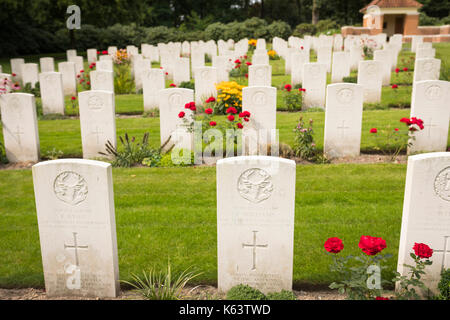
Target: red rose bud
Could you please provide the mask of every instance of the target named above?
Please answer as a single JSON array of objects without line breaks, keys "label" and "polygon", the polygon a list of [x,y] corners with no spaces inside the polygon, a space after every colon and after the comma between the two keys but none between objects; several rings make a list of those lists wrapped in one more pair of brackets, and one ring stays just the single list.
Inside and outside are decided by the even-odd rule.
[{"label": "red rose bud", "polygon": [[73,96],[72,95],[71,100],[76,100],[76,98],[77,97]]},{"label": "red rose bud", "polygon": [[206,114],[212,114],[213,113],[213,109],[209,108],[208,107],[205,111]]},{"label": "red rose bud", "polygon": [[247,61],[246,64],[247,65],[249,66],[253,64],[252,63]]},{"label": "red rose bud", "polygon": [[240,64],[242,62],[238,59],[237,59],[233,62],[236,64]]},{"label": "red rose bud", "polygon": [[248,118],[244,118],[244,121],[248,122],[250,120]]},{"label": "red rose bud", "polygon": [[245,78],[248,78],[248,74],[245,74]]},{"label": "red rose bud", "polygon": [[100,54],[100,51],[97,51],[97,54]]},{"label": "red rose bud", "polygon": [[360,241],[358,246],[362,249],[363,252],[370,256],[376,255],[376,254],[380,252],[385,248],[386,248],[386,241],[380,237],[362,236],[361,235]]},{"label": "red rose bud", "polygon": [[230,115],[226,118],[230,121],[234,121],[235,117],[232,115]]},{"label": "red rose bud", "polygon": [[214,121],[212,121],[208,124],[210,124],[210,126],[216,126],[217,123]]},{"label": "red rose bud", "polygon": [[165,72],[165,75],[168,75],[168,72]]},{"label": "red rose bud", "polygon": [[14,73],[12,73],[12,76],[15,77],[17,75]]},{"label": "red rose bud", "polygon": [[397,128],[393,129],[396,131],[399,131],[399,129]]},{"label": "red rose bud", "polygon": [[422,259],[427,259],[431,257],[433,253],[433,251],[428,245],[421,243],[415,243],[413,249],[416,255],[417,256]]},{"label": "red rose bud", "polygon": [[305,49],[303,48],[305,47],[301,46],[301,50]]},{"label": "red rose bud", "polygon": [[242,127],[244,126],[240,123],[237,123],[237,127],[240,129],[244,128]]},{"label": "red rose bud", "polygon": [[395,71],[397,73],[399,73],[400,69],[398,68],[396,68]]},{"label": "red rose bud", "polygon": [[289,93],[291,91],[292,87],[290,84],[286,84],[284,87],[284,89],[288,91]]},{"label": "red rose bud", "polygon": [[185,112],[181,111],[178,115],[179,118],[183,118],[185,116]]},{"label": "red rose bud", "polygon": [[398,87],[398,85],[397,84],[393,84],[392,87],[392,89],[397,89]]},{"label": "red rose bud", "polygon": [[371,130],[370,128],[370,133],[377,133],[377,128],[372,128]]},{"label": "red rose bud", "polygon": [[408,68],[404,67],[406,68],[403,68],[403,71],[406,71],[404,72],[408,71]]},{"label": "red rose bud", "polygon": [[332,237],[328,239],[327,239],[324,245],[324,246],[326,250],[327,251],[331,253],[338,253],[343,250],[344,246],[342,240],[336,237]]},{"label": "red rose bud", "polygon": [[80,73],[84,73],[84,70],[81,70]]},{"label": "red rose bud", "polygon": [[176,87],[177,86],[173,83],[172,83],[168,86],[172,87]]}]

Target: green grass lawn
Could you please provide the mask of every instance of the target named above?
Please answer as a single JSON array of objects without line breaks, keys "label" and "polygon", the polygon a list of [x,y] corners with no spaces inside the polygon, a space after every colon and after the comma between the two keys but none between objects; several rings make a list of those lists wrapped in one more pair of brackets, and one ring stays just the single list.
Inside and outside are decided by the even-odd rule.
[{"label": "green grass lawn", "polygon": [[[121,280],[130,280],[130,275],[155,266],[160,269],[165,268],[168,259],[177,272],[192,266],[203,273],[194,283],[215,284],[217,280],[216,201],[215,167],[191,167],[187,168],[147,168],[113,169],[120,275]],[[331,262],[322,245],[328,237],[337,236],[343,239],[345,246],[343,254],[359,254],[358,242],[361,235],[382,236],[387,242],[385,253],[395,254],[389,263],[389,271],[393,271],[396,266],[400,229],[406,165],[390,164],[360,165],[341,164],[337,165],[315,165],[297,166],[294,255],[294,285],[327,285],[334,279],[328,268]],[[0,174],[0,271],[0,287],[40,287],[44,285],[36,214],[35,209],[31,170],[2,170]]]}]

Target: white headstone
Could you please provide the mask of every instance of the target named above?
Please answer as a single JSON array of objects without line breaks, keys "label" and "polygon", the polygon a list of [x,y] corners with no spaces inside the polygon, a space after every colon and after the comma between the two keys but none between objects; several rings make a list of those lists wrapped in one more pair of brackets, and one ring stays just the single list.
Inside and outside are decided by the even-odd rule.
[{"label": "white headstone", "polygon": [[76,68],[75,63],[71,62],[60,62],[62,63],[58,63],[58,70],[62,75],[63,86],[64,90],[64,94],[67,95],[76,96],[77,92],[76,72]]},{"label": "white headstone", "polygon": [[87,49],[87,60],[89,64],[93,63],[97,61],[97,50],[95,49]]},{"label": "white headstone", "polygon": [[62,78],[62,74],[59,72],[46,72],[44,73],[40,73],[39,76],[41,98],[42,104],[43,114],[64,114],[65,108],[64,96],[64,92]]},{"label": "white headstone", "polygon": [[35,84],[39,81],[38,73],[38,64],[34,63],[26,63],[21,65],[22,82],[25,86],[28,83],[30,83],[32,88],[35,88]]},{"label": "white headstone", "polygon": [[35,99],[34,95],[23,93],[12,93],[4,95],[0,99],[0,107],[2,119],[4,145],[7,159],[12,163],[29,161],[38,162],[40,156],[39,139],[36,110]]},{"label": "white headstone", "polygon": [[291,80],[291,84],[294,86],[303,82],[303,72],[304,64],[309,62],[309,56],[307,55],[303,52],[299,51],[295,51],[295,52],[290,54],[290,66]]},{"label": "white headstone", "polygon": [[212,96],[217,97],[217,90],[215,86],[218,82],[217,81],[217,69],[213,67],[199,67],[194,70],[195,74],[195,102],[200,103],[204,100]]},{"label": "white headstone", "polygon": [[265,293],[292,290],[295,201],[296,166],[294,161],[276,157],[258,156],[246,156],[222,159],[217,162],[217,218],[218,250],[218,290],[227,291],[238,284],[245,284],[258,289]]},{"label": "white headstone", "polygon": [[108,47],[107,52],[108,50],[108,55],[113,56],[115,56],[117,52],[117,47],[113,46],[109,46],[111,47]]},{"label": "white headstone", "polygon": [[450,210],[450,152],[437,152],[410,156],[408,160],[404,198],[402,222],[397,269],[399,273],[410,278],[410,269],[403,264],[415,265],[410,255],[413,251],[414,243],[423,243],[429,246],[433,251],[431,259],[432,265],[425,268],[425,273],[421,279],[434,295],[438,293],[437,286],[441,278],[441,270],[450,268],[450,220],[448,214]]},{"label": "white headstone", "polygon": [[81,70],[84,70],[84,61],[82,56],[73,56],[68,59],[68,62],[74,62],[76,67],[76,73],[79,74],[81,73]]},{"label": "white headstone", "polygon": [[325,64],[327,67],[327,72],[331,72],[332,51],[332,47],[328,46],[323,46],[318,48],[317,57],[317,62],[323,64]]},{"label": "white headstone", "polygon": [[114,93],[114,74],[112,71],[98,70],[90,72],[91,91],[92,90],[100,90],[109,91]]},{"label": "white headstone", "polygon": [[391,62],[392,60],[390,52],[386,50],[374,50],[373,60],[381,62],[382,74],[382,85],[387,87],[390,83],[391,79]]},{"label": "white headstone", "polygon": [[340,83],[327,86],[327,93],[325,113],[324,146],[324,152],[329,158],[342,157],[354,157],[359,156],[360,152],[361,131],[363,107],[363,89],[361,85],[348,83]]},{"label": "white headstone", "polygon": [[175,64],[173,72],[173,81],[175,85],[179,85],[183,82],[189,82],[190,80],[190,62],[189,58],[180,58],[175,60]]},{"label": "white headstone", "polygon": [[77,56],[77,51],[74,49],[70,49],[66,51],[67,60],[69,61],[70,58],[73,57]]},{"label": "white headstone", "polygon": [[423,36],[420,36],[414,35],[410,38],[412,38],[411,46],[411,50],[412,52],[416,52],[416,49],[417,45],[423,43]]},{"label": "white headstone", "polygon": [[159,91],[165,88],[165,82],[164,73],[162,69],[149,69],[142,72],[143,90],[143,94],[144,110],[147,111],[155,108],[159,108]]},{"label": "white headstone", "polygon": [[106,60],[103,60],[97,61],[95,66],[97,71],[114,71],[113,63],[114,62],[110,59]]},{"label": "white headstone", "polygon": [[306,108],[316,107],[323,108],[325,107],[325,102],[326,80],[327,74],[326,69],[326,65],[317,63],[305,63],[303,71],[304,77],[302,87],[306,90],[304,95],[303,106]]},{"label": "white headstone", "polygon": [[271,81],[272,67],[269,65],[250,65],[248,69],[249,69],[248,80],[248,86],[266,86],[270,87],[271,85]]},{"label": "white headstone", "polygon": [[333,54],[333,58],[331,74],[331,82],[334,83],[343,82],[343,78],[349,76],[350,74],[350,55],[348,52],[344,51],[339,51],[341,52],[334,52]]},{"label": "white headstone", "polygon": [[76,159],[63,159],[42,162],[33,166],[32,170],[42,259],[46,292],[47,296],[72,297],[76,296],[101,298],[116,297],[120,292],[113,186],[111,164],[99,161]]},{"label": "white headstone", "polygon": [[115,106],[114,93],[109,91],[90,90],[78,93],[79,101],[80,122],[83,154],[83,158],[87,159],[92,158],[99,158],[106,156],[99,154],[99,152],[106,153],[105,145],[109,140],[113,146],[116,146],[116,134],[115,111]]},{"label": "white headstone", "polygon": [[382,63],[378,61],[371,60],[359,61],[357,84],[363,85],[364,91],[364,103],[377,103],[381,101],[382,81]]},{"label": "white headstone", "polygon": [[[161,145],[167,142],[170,136],[170,141],[165,145],[165,151],[178,142],[176,137],[182,136],[184,132],[191,140],[190,133],[186,132],[184,121],[178,116],[181,111],[185,112],[187,120],[193,112],[185,108],[185,104],[194,101],[194,91],[190,89],[180,88],[167,88],[159,91],[158,98],[159,96],[160,120],[160,131]],[[184,131],[178,134],[177,131]]]},{"label": "white headstone", "polygon": [[269,57],[267,53],[267,52],[264,51],[263,53],[257,53],[253,54],[252,59],[252,64],[255,65],[269,65]]},{"label": "white headstone", "polygon": [[250,121],[244,124],[244,127],[242,132],[243,150],[243,154],[255,155],[260,154],[267,155],[267,145],[275,145],[277,141],[272,141],[272,138],[276,138],[274,135],[276,128],[276,107],[277,91],[275,87],[265,86],[249,86],[242,89],[242,110],[251,112]]},{"label": "white headstone", "polygon": [[416,59],[427,58],[434,58],[435,56],[436,50],[433,48],[418,48],[416,52]]},{"label": "white headstone", "polygon": [[427,80],[416,82],[413,87],[411,107],[411,117],[416,117],[424,121],[424,130],[414,132],[415,139],[412,144],[409,150],[410,153],[422,152],[443,151],[447,150],[447,142],[449,125],[450,109],[449,98],[450,100],[450,82],[437,80]]},{"label": "white headstone", "polygon": [[143,82],[142,79],[142,73],[146,70],[152,69],[151,68],[151,61],[148,59],[138,59],[135,63],[135,85],[136,91],[142,89]]},{"label": "white headstone", "polygon": [[40,58],[40,64],[41,72],[55,72],[54,59],[53,57],[42,57],[44,58]]},{"label": "white headstone", "polygon": [[441,63],[441,59],[427,58],[421,59],[416,59],[414,69],[414,82],[418,81],[427,80],[439,80]]},{"label": "white headstone", "polygon": [[18,81],[22,81],[22,72],[21,65],[25,63],[24,59],[20,58],[10,59],[11,69],[11,73],[12,73],[16,74],[16,78]]}]

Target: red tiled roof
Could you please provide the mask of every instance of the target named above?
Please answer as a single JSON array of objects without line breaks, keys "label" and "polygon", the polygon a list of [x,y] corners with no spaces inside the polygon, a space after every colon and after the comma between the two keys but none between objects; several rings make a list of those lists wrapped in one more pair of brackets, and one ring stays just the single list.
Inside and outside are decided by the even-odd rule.
[{"label": "red tiled roof", "polygon": [[415,8],[419,8],[423,6],[423,5],[418,2],[414,0],[373,0],[366,6],[362,9],[361,8],[360,12],[364,12],[369,7],[375,5],[381,8],[408,8],[412,7]]}]

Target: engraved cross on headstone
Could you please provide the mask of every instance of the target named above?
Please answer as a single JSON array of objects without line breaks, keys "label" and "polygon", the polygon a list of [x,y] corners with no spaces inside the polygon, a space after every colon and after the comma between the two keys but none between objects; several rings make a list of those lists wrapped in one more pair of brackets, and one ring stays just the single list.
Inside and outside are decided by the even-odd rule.
[{"label": "engraved cross on headstone", "polygon": [[434,254],[436,252],[442,252],[443,254],[442,262],[441,267],[442,272],[445,268],[446,262],[446,256],[449,255],[450,255],[450,245],[448,244],[450,237],[450,236],[444,236],[444,245],[443,250],[433,250]]},{"label": "engraved cross on headstone", "polygon": [[244,248],[248,247],[253,249],[253,257],[252,270],[256,270],[256,249],[259,248],[267,248],[268,246],[267,244],[263,245],[258,245],[256,239],[256,235],[258,231],[253,231],[253,243],[251,244],[244,244],[243,242],[242,247]]},{"label": "engraved cross on headstone", "polygon": [[24,134],[24,132],[20,130],[20,126],[18,125],[15,132],[12,132],[16,135],[17,139],[16,139],[18,143],[18,144],[21,148],[21,140],[20,135],[23,134]]},{"label": "engraved cross on headstone", "polygon": [[341,132],[341,138],[344,138],[345,134],[345,130],[351,128],[347,126],[345,126],[345,120],[343,120],[342,123],[342,125],[337,127]]},{"label": "engraved cross on headstone", "polygon": [[425,125],[427,128],[428,133],[428,137],[432,136],[431,135],[431,127],[437,127],[437,125],[432,123],[432,119],[430,117],[429,120],[427,124]]},{"label": "engraved cross on headstone", "polygon": [[75,251],[76,266],[78,267],[79,265],[78,249],[83,249],[87,250],[88,249],[88,245],[78,245],[77,238],[77,233],[75,232],[73,232],[74,243],[75,244],[71,245],[64,244],[64,249],[74,249]]},{"label": "engraved cross on headstone", "polygon": [[97,126],[95,131],[92,131],[91,133],[96,135],[97,144],[98,146],[100,142],[99,139],[99,135],[102,134],[103,134],[103,132],[99,130],[98,126]]}]

